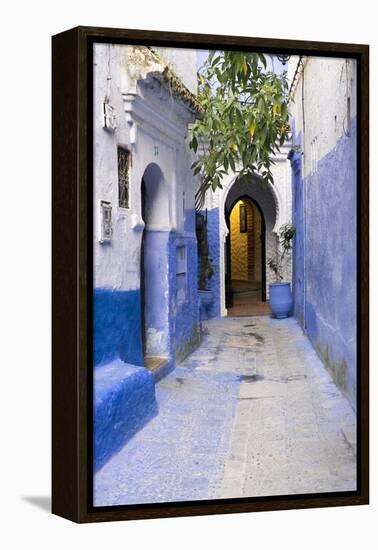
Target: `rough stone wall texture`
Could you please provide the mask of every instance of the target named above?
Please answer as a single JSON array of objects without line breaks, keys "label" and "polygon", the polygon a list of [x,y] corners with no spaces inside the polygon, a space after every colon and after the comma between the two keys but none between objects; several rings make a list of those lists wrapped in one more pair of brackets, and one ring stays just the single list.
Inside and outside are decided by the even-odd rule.
[{"label": "rough stone wall texture", "polygon": [[233,208],[230,215],[230,228],[231,262],[231,275],[232,279],[241,280],[248,280],[249,276],[248,262],[249,258],[248,232],[241,233],[240,228],[240,206],[245,205],[243,201],[239,201]]},{"label": "rough stone wall texture", "polygon": [[[293,219],[297,229],[294,254],[294,283],[295,313],[336,382],[347,396],[355,409],[356,402],[356,191],[356,121],[354,116],[356,106],[355,63],[351,60],[309,58],[295,90],[294,123],[294,143],[302,147],[302,167],[293,174]],[[348,97],[352,122],[348,125]],[[303,92],[304,111],[300,107]]]}]

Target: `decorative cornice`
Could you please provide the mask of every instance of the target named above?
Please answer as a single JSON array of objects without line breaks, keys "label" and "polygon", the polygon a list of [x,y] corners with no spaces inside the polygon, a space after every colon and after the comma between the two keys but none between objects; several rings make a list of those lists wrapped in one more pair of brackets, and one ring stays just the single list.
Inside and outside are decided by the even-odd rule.
[{"label": "decorative cornice", "polygon": [[187,107],[191,110],[193,114],[199,114],[203,112],[203,109],[196,97],[183,83],[169,67],[167,66],[163,72],[164,73],[158,73],[154,76],[158,79],[166,83],[169,89],[169,91],[179,99],[185,103]]}]

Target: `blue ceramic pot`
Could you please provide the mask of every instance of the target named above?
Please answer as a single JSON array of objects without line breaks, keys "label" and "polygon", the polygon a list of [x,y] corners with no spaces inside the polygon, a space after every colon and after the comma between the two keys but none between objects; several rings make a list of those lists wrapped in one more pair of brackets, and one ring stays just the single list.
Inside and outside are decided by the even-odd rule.
[{"label": "blue ceramic pot", "polygon": [[287,318],[291,313],[293,305],[292,293],[291,292],[290,283],[275,283],[269,285],[270,295],[269,301],[273,317],[280,319]]}]

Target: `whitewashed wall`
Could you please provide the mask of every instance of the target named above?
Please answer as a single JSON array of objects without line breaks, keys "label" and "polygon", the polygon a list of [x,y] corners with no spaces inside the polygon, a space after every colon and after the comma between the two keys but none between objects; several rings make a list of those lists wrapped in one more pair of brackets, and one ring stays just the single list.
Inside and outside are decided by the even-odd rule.
[{"label": "whitewashed wall", "polygon": [[[127,240],[121,237],[132,227],[131,210],[122,209],[118,208],[118,180],[117,145],[130,146],[130,132],[123,111],[123,100],[121,92],[120,47],[104,44],[95,44],[94,49],[94,131],[95,135],[94,152],[94,255],[94,287],[104,287],[127,290],[139,287],[139,275],[135,270],[128,272],[128,262],[120,261],[121,258],[131,258],[131,262],[135,263],[138,259],[140,240],[138,234],[131,233]],[[101,227],[100,214],[100,200],[109,201],[112,206],[113,228],[113,238],[111,243],[99,244]],[[104,130],[104,122],[103,101],[108,94],[111,102],[116,110],[117,129],[113,134]],[[131,188],[130,204],[135,203],[135,189]]]},{"label": "whitewashed wall", "polygon": [[170,66],[175,73],[181,80],[186,87],[195,95],[197,92],[197,50],[182,48],[170,48],[154,47],[154,49],[165,63]]},{"label": "whitewashed wall", "polygon": [[[318,57],[304,57],[303,62],[304,70],[299,68],[296,79],[292,87],[293,101],[290,106],[290,112],[295,123],[295,135],[302,134],[303,163],[303,177],[307,176],[313,172],[315,163],[325,156],[328,152],[334,148],[341,137],[345,135],[347,123],[347,97],[351,97],[351,119],[355,118],[357,109],[356,100],[356,62],[351,59],[325,58]],[[294,56],[290,59],[288,75],[292,81],[299,60],[299,56]],[[305,129],[303,125],[303,114],[305,119]]]},{"label": "whitewashed wall", "polygon": [[[161,84],[148,73],[163,72],[166,65],[143,48],[118,45],[96,44],[94,48],[94,124],[95,140],[94,165],[94,286],[126,290],[140,288],[140,251],[141,237],[144,225],[141,215],[141,180],[146,167],[151,163],[156,163],[162,171],[169,198],[169,214],[165,220],[166,229],[174,229],[185,234],[184,206],[194,204],[194,187],[190,166],[193,161],[185,140],[188,122],[192,116],[183,103],[177,102]],[[128,148],[132,155],[130,178],[129,208],[119,208],[118,203],[117,149],[118,145]],[[109,201],[112,205],[113,227],[113,237],[111,243],[100,243],[100,210],[99,205],[101,200]],[[115,109],[117,128],[113,134],[103,129],[103,101],[108,94]],[[192,69],[188,65],[185,70],[188,74]],[[192,57],[188,52],[188,63]],[[185,55],[180,57],[183,64]]]}]

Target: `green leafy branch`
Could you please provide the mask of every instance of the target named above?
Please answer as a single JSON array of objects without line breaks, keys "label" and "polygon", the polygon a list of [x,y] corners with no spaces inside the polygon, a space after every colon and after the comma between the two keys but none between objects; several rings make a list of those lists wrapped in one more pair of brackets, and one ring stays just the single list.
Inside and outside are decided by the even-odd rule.
[{"label": "green leafy branch", "polygon": [[271,168],[274,162],[272,158],[287,139],[290,128],[288,122],[288,85],[286,74],[278,75],[268,70],[264,54],[243,52],[221,51],[213,51],[209,56],[198,73],[198,100],[202,110],[201,116],[190,127],[190,148],[200,156],[192,165],[193,175],[201,175],[201,186],[200,191],[203,196],[209,188],[213,190],[222,187],[222,179],[230,169],[241,176],[258,172],[265,183],[273,183]]}]

